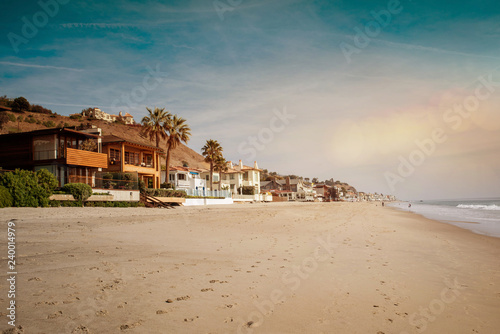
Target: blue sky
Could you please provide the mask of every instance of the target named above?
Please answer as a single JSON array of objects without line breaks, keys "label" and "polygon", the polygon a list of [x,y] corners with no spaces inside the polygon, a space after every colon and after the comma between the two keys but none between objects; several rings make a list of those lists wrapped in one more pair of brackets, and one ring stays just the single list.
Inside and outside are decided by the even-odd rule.
[{"label": "blue sky", "polygon": [[[40,104],[64,115],[78,112],[87,107],[98,107],[109,113],[128,111],[139,121],[146,113],[145,107],[162,107],[187,119],[193,134],[189,146],[198,152],[208,138],[221,141],[227,160],[258,161],[260,167],[285,173],[347,181],[360,190],[395,194],[404,199],[500,196],[500,115],[500,76],[500,5],[494,1],[306,1],[293,0],[259,1],[246,0],[194,1],[108,1],[42,0],[47,10],[36,1],[0,3],[0,94],[11,97],[24,96],[31,102]],[[472,111],[460,113],[454,106],[463,105],[477,90],[488,93]],[[436,142],[432,135],[436,129],[444,131],[446,139]],[[277,113],[291,115],[284,124],[275,119]],[[482,86],[481,78],[491,82],[488,87]],[[34,23],[36,31],[28,29]]]}]

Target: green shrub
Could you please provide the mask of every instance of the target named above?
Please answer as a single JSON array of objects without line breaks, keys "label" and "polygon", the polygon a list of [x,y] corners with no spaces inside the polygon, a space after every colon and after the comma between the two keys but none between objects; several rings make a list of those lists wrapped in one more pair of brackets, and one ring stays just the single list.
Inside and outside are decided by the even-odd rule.
[{"label": "green shrub", "polygon": [[92,189],[89,185],[82,183],[69,183],[65,185],[64,184],[63,191],[67,191],[68,193],[72,194],[76,201],[80,203],[81,204],[92,195]]},{"label": "green shrub", "polygon": [[145,191],[146,194],[151,196],[158,197],[178,197],[185,198],[187,195],[185,191],[180,191],[168,189],[158,189],[146,188]]},{"label": "green shrub", "polygon": [[243,195],[254,195],[255,193],[255,188],[251,186],[243,186],[238,189],[238,193],[240,193],[240,189]]},{"label": "green shrub", "polygon": [[17,169],[13,172],[7,172],[0,175],[0,186],[7,188],[11,195],[13,201],[12,206],[19,207],[29,207],[48,206],[48,199],[57,185],[58,183],[54,175],[44,169],[36,172],[25,170]]},{"label": "green shrub", "polygon": [[14,114],[8,113],[9,121],[14,122],[16,122],[16,118]]},{"label": "green shrub", "polygon": [[12,196],[7,188],[0,186],[0,208],[11,207],[13,204],[13,200]]},{"label": "green shrub", "polygon": [[[103,201],[89,201],[84,203],[84,207],[124,207],[122,208],[129,207],[144,207],[144,204],[140,202],[123,202]],[[48,204],[52,207],[82,207],[81,203],[73,201],[57,201],[53,200]]]},{"label": "green shrub", "polygon": [[42,123],[45,127],[49,128],[53,128],[57,126],[56,125],[53,121],[49,120],[50,121],[46,121]]},{"label": "green shrub", "polygon": [[110,189],[112,184],[113,174],[111,173],[107,173],[102,176],[103,180],[103,187],[106,189]]},{"label": "green shrub", "polygon": [[165,182],[160,185],[161,190],[162,189],[175,189],[175,187],[173,183]]}]

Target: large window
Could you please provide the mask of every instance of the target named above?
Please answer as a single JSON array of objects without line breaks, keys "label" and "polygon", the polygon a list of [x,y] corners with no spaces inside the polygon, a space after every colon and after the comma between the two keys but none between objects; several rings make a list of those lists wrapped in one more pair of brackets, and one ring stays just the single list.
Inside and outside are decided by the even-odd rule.
[{"label": "large window", "polygon": [[57,159],[57,144],[55,135],[47,135],[45,136],[38,136],[33,139],[34,149],[34,160],[42,160]]},{"label": "large window", "polygon": [[178,180],[186,180],[186,174],[178,174]]},{"label": "large window", "polygon": [[125,160],[124,160],[126,164],[134,165],[138,165],[140,164],[139,162],[140,154],[135,152],[125,152]]}]

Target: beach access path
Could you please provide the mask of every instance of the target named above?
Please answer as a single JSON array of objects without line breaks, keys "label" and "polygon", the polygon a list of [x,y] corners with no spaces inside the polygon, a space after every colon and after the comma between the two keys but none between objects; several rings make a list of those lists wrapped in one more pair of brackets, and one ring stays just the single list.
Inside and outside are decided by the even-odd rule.
[{"label": "beach access path", "polygon": [[[237,204],[229,206],[180,207],[173,210],[137,208],[0,208],[3,238],[7,240],[7,222],[16,218],[16,325],[21,325],[25,333],[372,333],[498,333],[500,326],[500,239],[476,234],[459,228],[374,203],[270,203],[266,204]],[[0,313],[0,331],[9,329],[8,319],[7,242],[0,243]]]}]

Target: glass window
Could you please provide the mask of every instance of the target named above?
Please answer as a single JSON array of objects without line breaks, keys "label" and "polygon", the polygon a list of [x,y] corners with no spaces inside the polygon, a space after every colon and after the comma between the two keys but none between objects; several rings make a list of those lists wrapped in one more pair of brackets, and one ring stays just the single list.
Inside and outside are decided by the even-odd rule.
[{"label": "glass window", "polygon": [[120,150],[116,149],[110,149],[110,160],[113,161],[120,161]]},{"label": "glass window", "polygon": [[57,159],[57,152],[56,135],[48,135],[46,136],[38,136],[33,139],[34,149],[34,160],[38,160]]},{"label": "glass window", "polygon": [[178,180],[186,180],[186,175],[184,174],[178,174]]}]

